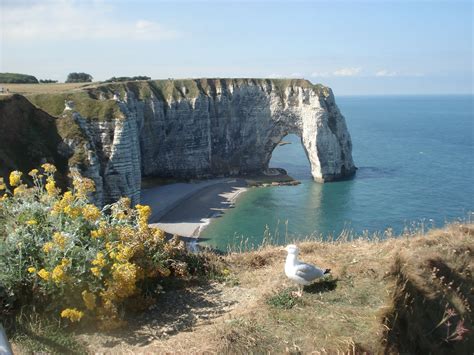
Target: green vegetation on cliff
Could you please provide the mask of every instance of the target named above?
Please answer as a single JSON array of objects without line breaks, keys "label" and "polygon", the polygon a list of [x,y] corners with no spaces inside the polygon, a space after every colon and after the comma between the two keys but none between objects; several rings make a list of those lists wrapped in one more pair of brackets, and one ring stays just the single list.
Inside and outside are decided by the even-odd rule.
[{"label": "green vegetation on cliff", "polygon": [[84,90],[71,93],[43,94],[28,95],[27,98],[35,105],[53,116],[58,116],[62,114],[65,108],[65,101],[72,101],[74,105],[74,110],[81,114],[85,119],[96,120],[110,120],[114,118],[123,118],[123,114],[115,101],[109,100],[99,100],[90,96],[89,92]]},{"label": "green vegetation on cliff", "polygon": [[22,74],[16,73],[0,73],[0,83],[38,83],[38,82],[37,78],[31,75]]}]

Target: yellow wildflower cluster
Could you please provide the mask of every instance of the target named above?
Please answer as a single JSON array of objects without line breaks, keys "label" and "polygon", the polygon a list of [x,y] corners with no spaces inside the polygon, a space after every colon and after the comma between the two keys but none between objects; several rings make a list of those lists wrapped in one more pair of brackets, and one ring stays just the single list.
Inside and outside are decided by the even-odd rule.
[{"label": "yellow wildflower cluster", "polygon": [[53,248],[54,246],[53,242],[47,242],[43,245],[42,249],[45,253],[49,253]]},{"label": "yellow wildflower cluster", "polygon": [[94,222],[100,218],[101,216],[101,212],[95,205],[91,204],[86,204],[82,209],[82,214],[86,220],[91,221],[89,222]]},{"label": "yellow wildflower cluster", "polygon": [[103,229],[101,228],[100,228],[96,230],[92,230],[90,233],[92,238],[99,238],[104,236],[104,234],[105,234]]},{"label": "yellow wildflower cluster", "polygon": [[46,191],[49,196],[54,196],[58,195],[59,192],[56,186],[54,178],[52,176],[48,176],[46,185],[45,186]]},{"label": "yellow wildflower cluster", "polygon": [[39,173],[38,169],[33,169],[27,174],[34,178],[37,177],[38,173]]},{"label": "yellow wildflower cluster", "polygon": [[64,206],[63,212],[64,210],[64,213],[73,219],[77,218],[81,215],[82,209],[79,207],[69,205],[65,207]]},{"label": "yellow wildflower cluster", "polygon": [[79,322],[84,315],[85,314],[81,311],[76,310],[78,309],[72,308],[67,308],[69,309],[64,309],[61,313],[61,317],[69,319],[72,322]]},{"label": "yellow wildflower cluster", "polygon": [[44,268],[42,269],[38,272],[38,276],[44,280],[47,281],[50,279],[50,273],[46,270]]},{"label": "yellow wildflower cluster", "polygon": [[117,203],[112,206],[112,217],[118,220],[124,220],[128,218],[131,213],[130,204],[131,206],[131,201],[129,198],[123,197]]},{"label": "yellow wildflower cluster", "polygon": [[85,290],[85,291],[82,292],[82,298],[87,309],[90,310],[94,310],[96,306],[96,296],[92,293]]},{"label": "yellow wildflower cluster", "polygon": [[28,190],[26,185],[24,184],[22,184],[18,186],[13,190],[13,195],[17,197],[20,197],[25,195]]},{"label": "yellow wildflower cluster", "polygon": [[[76,322],[87,314],[89,319],[95,319],[101,329],[112,329],[122,325],[122,310],[130,307],[130,296],[142,300],[144,290],[150,285],[156,285],[157,278],[186,274],[187,264],[174,260],[182,251],[176,244],[165,242],[163,231],[147,226],[152,211],[149,206],[138,205],[132,209],[130,198],[123,198],[102,210],[88,200],[88,194],[94,191],[94,182],[73,172],[73,190],[61,194],[54,179],[55,167],[51,164],[43,164],[44,176],[40,175],[43,170],[34,169],[29,172],[34,184],[32,188],[21,182],[21,172],[13,172],[10,176],[10,182],[15,189],[13,193],[8,190],[4,180],[0,178],[0,190],[7,190],[4,196],[19,195],[5,204],[0,200],[0,217],[11,224],[4,226],[10,230],[18,230],[14,249],[21,246],[23,252],[31,252],[18,269],[24,271],[22,276],[32,286],[31,292],[42,297],[51,297],[52,303],[60,312],[61,317]],[[44,241],[44,234],[48,235],[48,231],[52,231],[49,238]],[[23,191],[29,192],[23,199]],[[16,208],[4,208],[10,204]],[[17,257],[12,255],[12,261]]]},{"label": "yellow wildflower cluster", "polygon": [[113,301],[117,299],[124,299],[134,294],[136,290],[137,272],[137,267],[135,264],[128,262],[120,264],[116,262],[112,267],[112,281],[107,282],[108,288],[102,295],[104,301]]},{"label": "yellow wildflower cluster", "polygon": [[57,284],[58,284],[65,280],[66,278],[66,274],[65,270],[70,264],[70,260],[63,258],[60,264],[55,267],[52,272],[51,275],[52,280]]},{"label": "yellow wildflower cluster", "polygon": [[66,191],[68,192],[65,192],[60,200],[54,203],[51,213],[55,215],[62,213],[63,213],[65,208],[72,205],[75,201],[75,197],[71,191]]},{"label": "yellow wildflower cluster", "polygon": [[56,168],[53,164],[47,163],[41,165],[45,172],[49,174],[54,174],[57,170]]},{"label": "yellow wildflower cluster", "polygon": [[96,255],[96,257],[92,262],[92,264],[98,266],[98,267],[102,267],[106,266],[107,262],[105,258],[103,253],[102,252],[98,252]]},{"label": "yellow wildflower cluster", "polygon": [[55,242],[58,247],[58,248],[62,250],[64,249],[67,237],[67,236],[62,233],[58,232],[56,232],[55,234],[54,232],[53,238],[54,244]]},{"label": "yellow wildflower cluster", "polygon": [[88,178],[83,177],[79,174],[78,173],[74,173],[72,174],[73,180],[73,185],[76,196],[80,199],[86,199],[88,194],[94,192],[95,190],[95,186],[94,181]]},{"label": "yellow wildflower cluster", "polygon": [[151,210],[150,206],[137,204],[135,207],[137,211],[138,215],[138,221],[139,229],[143,230],[144,229],[148,228],[148,220],[151,214]]},{"label": "yellow wildflower cluster", "polygon": [[21,184],[21,180],[22,172],[18,171],[12,171],[10,174],[9,178],[9,182],[12,187],[18,186]]}]

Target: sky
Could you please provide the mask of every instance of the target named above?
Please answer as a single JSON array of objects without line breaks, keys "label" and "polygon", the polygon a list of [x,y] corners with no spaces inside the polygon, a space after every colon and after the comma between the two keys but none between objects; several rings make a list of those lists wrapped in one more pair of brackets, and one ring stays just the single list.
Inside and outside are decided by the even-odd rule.
[{"label": "sky", "polygon": [[332,87],[336,95],[445,94],[473,94],[473,0],[419,1],[400,0],[396,1],[373,0],[369,1],[297,1],[238,1],[224,0],[220,1],[98,0],[0,0],[0,72],[15,72],[35,75],[39,79],[65,80],[69,72],[87,72],[99,81],[115,76],[147,75],[153,78],[236,77],[303,78]]}]

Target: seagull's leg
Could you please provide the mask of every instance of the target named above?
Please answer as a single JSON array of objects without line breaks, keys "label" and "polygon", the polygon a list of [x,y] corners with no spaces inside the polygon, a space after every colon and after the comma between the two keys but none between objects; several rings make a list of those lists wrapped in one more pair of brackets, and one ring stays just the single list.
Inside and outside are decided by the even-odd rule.
[{"label": "seagull's leg", "polygon": [[302,297],[303,291],[304,286],[302,285],[298,285],[298,297]]}]

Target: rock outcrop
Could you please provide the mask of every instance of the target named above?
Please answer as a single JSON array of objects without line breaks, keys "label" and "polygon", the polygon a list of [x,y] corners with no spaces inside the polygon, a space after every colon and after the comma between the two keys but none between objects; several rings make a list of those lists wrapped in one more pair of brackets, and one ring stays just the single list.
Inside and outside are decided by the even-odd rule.
[{"label": "rock outcrop", "polygon": [[60,117],[72,116],[81,128],[85,153],[82,162],[82,170],[87,168],[99,187],[100,195],[97,200],[107,203],[126,195],[131,197],[135,203],[139,201],[141,177],[146,176],[185,178],[200,178],[260,173],[266,169],[274,149],[285,135],[292,133],[300,136],[309,161],[314,179],[323,182],[346,178],[355,172],[351,149],[351,139],[344,119],[336,105],[332,91],[321,85],[314,85],[304,80],[222,79],[198,79],[194,80],[177,80],[149,81],[109,84],[87,89],[86,103],[82,102],[85,94],[65,94],[55,101],[67,100],[67,110],[58,115],[57,104],[53,105],[43,98],[30,97],[31,101],[41,108]]}]

